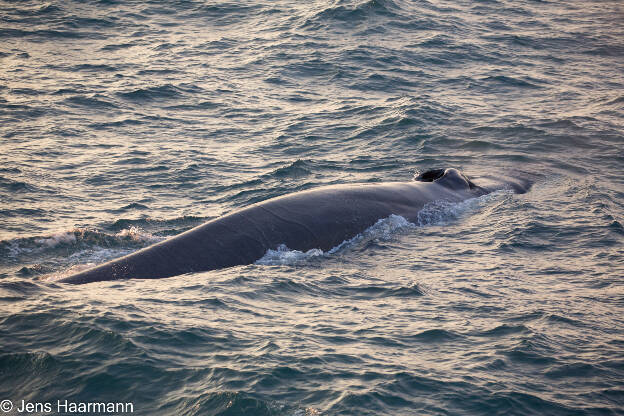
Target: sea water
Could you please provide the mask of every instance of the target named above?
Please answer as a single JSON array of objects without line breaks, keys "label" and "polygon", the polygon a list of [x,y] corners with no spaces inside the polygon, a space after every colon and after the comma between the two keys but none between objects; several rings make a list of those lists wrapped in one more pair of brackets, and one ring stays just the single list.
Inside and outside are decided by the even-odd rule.
[{"label": "sea water", "polygon": [[[543,1],[523,0],[439,1],[375,0],[257,1],[5,1],[0,1],[0,402],[19,414],[71,414],[70,404],[85,405],[81,414],[95,414],[97,403],[131,404],[134,415],[624,415],[624,9],[620,1]],[[532,176],[535,185],[524,195],[501,192],[455,204],[439,201],[426,207],[414,223],[392,216],[333,250],[300,252],[277,246],[255,264],[158,280],[129,280],[70,286],[48,280],[140,249],[226,213],[269,198],[323,185],[408,180],[425,169],[457,167],[477,183],[484,176]]]}]

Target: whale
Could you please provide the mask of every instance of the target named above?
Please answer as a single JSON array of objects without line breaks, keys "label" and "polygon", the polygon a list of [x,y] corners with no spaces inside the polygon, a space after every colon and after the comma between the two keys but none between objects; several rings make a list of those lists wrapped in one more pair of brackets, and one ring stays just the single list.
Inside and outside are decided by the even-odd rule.
[{"label": "whale", "polygon": [[180,234],[130,254],[57,280],[61,283],[78,284],[131,278],[144,279],[164,278],[190,273],[207,271],[254,263],[265,255],[270,248],[274,250],[283,245],[293,250],[306,251],[316,248],[326,251],[356,236],[378,221],[394,214],[413,222],[417,222],[418,214],[426,204],[441,200],[456,202],[481,196],[505,187],[519,193],[525,193],[531,184],[517,180],[490,179],[488,184],[477,185],[456,168],[427,170],[408,182],[377,182],[361,184],[330,185],[273,198],[243,208],[214,219]]}]

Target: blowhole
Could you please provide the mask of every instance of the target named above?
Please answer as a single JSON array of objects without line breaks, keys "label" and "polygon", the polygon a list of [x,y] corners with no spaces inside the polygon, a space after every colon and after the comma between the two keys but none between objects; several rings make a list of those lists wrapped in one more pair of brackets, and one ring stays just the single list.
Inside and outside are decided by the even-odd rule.
[{"label": "blowhole", "polygon": [[444,175],[445,171],[445,169],[432,169],[421,173],[415,177],[416,182],[417,181],[426,182],[432,182],[440,178]]}]

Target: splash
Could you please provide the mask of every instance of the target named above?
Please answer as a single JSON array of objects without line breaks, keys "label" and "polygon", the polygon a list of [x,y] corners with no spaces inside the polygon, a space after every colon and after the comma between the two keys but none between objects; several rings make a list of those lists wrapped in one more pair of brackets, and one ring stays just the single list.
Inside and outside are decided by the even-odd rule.
[{"label": "splash", "polygon": [[146,232],[135,226],[131,226],[130,228],[124,229],[114,235],[121,240],[129,240],[135,242],[145,243],[161,241],[164,238],[155,236],[150,233]]},{"label": "splash", "polygon": [[164,237],[156,236],[135,226],[131,226],[113,234],[82,228],[74,228],[70,230],[58,232],[48,236],[20,238],[9,240],[0,241],[0,253],[5,255],[9,258],[17,258],[24,255],[39,254],[60,249],[67,249],[78,252],[88,249],[139,247],[161,241]]},{"label": "splash", "polygon": [[289,249],[286,245],[282,244],[275,250],[271,249],[267,250],[266,254],[255,263],[262,265],[293,265],[302,263],[314,258],[323,257],[327,257],[337,252],[360,244],[365,241],[376,240],[388,241],[394,237],[400,231],[416,227],[416,225],[410,222],[401,216],[393,214],[386,218],[378,220],[375,224],[351,239],[347,240],[325,252],[318,248],[311,249],[305,252]]},{"label": "splash", "polygon": [[294,265],[304,263],[314,258],[327,257],[342,251],[365,244],[370,241],[390,241],[400,234],[421,227],[437,225],[444,225],[456,220],[466,213],[474,212],[502,194],[511,194],[509,190],[501,190],[480,197],[468,199],[460,202],[453,202],[444,200],[436,201],[425,205],[417,215],[417,224],[411,222],[402,216],[393,214],[386,218],[379,220],[373,225],[354,237],[345,241],[325,252],[317,247],[304,252],[299,250],[292,250],[282,243],[275,250],[269,249],[264,256],[254,263],[261,265]]},{"label": "splash", "polygon": [[513,191],[505,189],[493,192],[479,197],[467,199],[460,202],[453,202],[445,200],[435,201],[425,205],[417,215],[417,222],[420,227],[438,225],[445,225],[460,218],[467,213],[474,212],[488,204],[502,195],[511,195]]},{"label": "splash", "polygon": [[324,252],[320,249],[316,248],[304,252],[297,250],[291,250],[284,244],[280,244],[275,250],[269,249],[263,257],[255,262],[256,264],[263,265],[288,265],[297,264],[315,257],[323,256]]},{"label": "splash", "polygon": [[76,241],[76,236],[72,230],[67,232],[63,232],[55,234],[49,237],[37,239],[33,241],[43,247],[51,248],[63,244],[75,244],[77,240]]}]

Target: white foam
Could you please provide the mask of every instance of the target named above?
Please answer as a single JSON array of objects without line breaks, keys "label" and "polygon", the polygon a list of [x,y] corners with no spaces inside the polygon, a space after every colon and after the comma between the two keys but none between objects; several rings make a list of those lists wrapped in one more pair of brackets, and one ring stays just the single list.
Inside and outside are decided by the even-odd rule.
[{"label": "white foam", "polygon": [[467,213],[473,212],[486,205],[502,195],[513,193],[509,190],[500,190],[478,197],[472,198],[459,202],[454,202],[443,200],[436,201],[426,204],[419,212],[417,217],[419,226],[444,225],[459,218]]},{"label": "white foam", "polygon": [[314,257],[318,257],[324,254],[322,250],[317,248],[304,252],[297,250],[290,250],[286,245],[282,244],[277,247],[276,250],[269,249],[263,257],[255,262],[256,264],[265,265],[287,265],[296,264]]},{"label": "white foam", "polygon": [[[74,263],[69,268],[49,275],[46,279],[53,280],[57,280],[64,277],[72,275],[119,257],[129,254],[137,250],[129,247],[118,247],[106,248],[96,244],[92,247],[75,252],[68,256],[69,263]],[[159,237],[143,231],[137,227],[133,226],[122,230],[114,235],[117,239],[142,243],[146,242],[151,243],[163,240],[166,237]],[[81,233],[81,238],[86,230],[78,229],[73,230]]]},{"label": "white foam", "polygon": [[6,246],[5,244],[5,248],[8,252],[8,257],[13,258],[17,258],[21,253],[26,252],[30,252],[33,250],[31,249],[25,249],[21,247],[17,241],[10,241]]},{"label": "white foam", "polygon": [[67,269],[66,269],[48,274],[42,277],[42,280],[49,281],[55,281],[63,278],[80,272],[88,269],[95,266],[95,263],[85,263],[83,264],[77,264],[73,265]]},{"label": "white foam", "polygon": [[254,263],[264,265],[288,265],[299,264],[312,258],[331,255],[339,251],[358,244],[363,241],[378,240],[386,241],[391,239],[395,234],[401,230],[415,227],[415,225],[401,216],[392,214],[387,218],[378,220],[374,225],[352,238],[325,252],[318,248],[311,249],[305,252],[297,250],[290,250],[286,245],[282,244],[275,250],[269,249],[263,257]]},{"label": "white foam", "polygon": [[386,218],[378,220],[375,224],[365,230],[365,231],[329,250],[327,254],[332,254],[340,250],[356,245],[363,241],[370,241],[374,240],[387,241],[391,240],[398,232],[416,227],[416,225],[399,215],[393,214]]},{"label": "white foam", "polygon": [[[74,228],[69,230],[63,231],[44,237],[31,239],[27,238],[7,241],[3,248],[7,250],[10,257],[16,257],[22,254],[36,253],[61,246],[73,246],[80,247],[82,244],[91,245],[96,248],[103,242],[108,245],[105,241],[110,241],[111,236],[99,231],[93,231],[82,228]],[[155,236],[137,227],[133,226],[129,228],[124,229],[113,235],[119,242],[153,243],[161,241],[166,237]]]},{"label": "white foam", "polygon": [[52,248],[62,244],[76,244],[76,237],[73,230],[70,231],[62,232],[58,233],[46,238],[36,239],[35,242],[47,248]]},{"label": "white foam", "polygon": [[115,234],[115,237],[126,240],[130,240],[138,242],[155,242],[160,241],[164,239],[164,237],[158,237],[146,232],[135,226],[131,226],[130,228],[124,229],[119,232]]},{"label": "white foam", "polygon": [[44,280],[56,281],[57,280],[78,273],[119,257],[129,254],[135,250],[128,249],[115,249],[96,247],[96,248],[81,250],[70,255],[67,259],[73,264],[68,268],[51,273],[43,277]]},{"label": "white foam", "polygon": [[88,263],[92,265],[101,263],[109,260],[118,257],[128,254],[134,251],[133,249],[121,248],[111,248],[95,247],[90,249],[81,250],[70,255],[68,258],[74,265],[79,266],[79,263]]},{"label": "white foam", "polygon": [[10,241],[6,241],[4,247],[8,252],[8,256],[12,258],[16,258],[22,255],[28,255],[34,253],[38,253],[44,250],[54,248],[60,245],[72,245],[76,244],[77,240],[73,230],[68,231],[63,231],[52,235],[48,237],[36,238],[26,238],[20,239],[20,238]]}]

